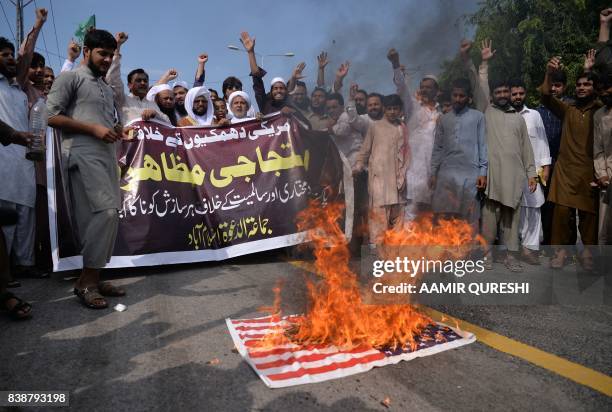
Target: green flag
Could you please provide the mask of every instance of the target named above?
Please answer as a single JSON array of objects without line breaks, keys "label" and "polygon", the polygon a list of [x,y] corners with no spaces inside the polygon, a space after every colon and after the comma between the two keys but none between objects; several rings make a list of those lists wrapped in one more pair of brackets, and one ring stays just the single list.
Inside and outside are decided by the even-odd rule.
[{"label": "green flag", "polygon": [[81,44],[83,44],[85,35],[90,28],[95,28],[96,24],[95,19],[95,15],[92,15],[84,22],[80,24],[75,32],[75,40]]}]

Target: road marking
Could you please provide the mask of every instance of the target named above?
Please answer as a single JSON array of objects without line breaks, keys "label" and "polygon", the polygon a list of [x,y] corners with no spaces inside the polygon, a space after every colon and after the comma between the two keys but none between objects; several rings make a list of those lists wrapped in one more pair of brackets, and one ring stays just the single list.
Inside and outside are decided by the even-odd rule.
[{"label": "road marking", "polygon": [[[427,307],[421,306],[425,313],[435,320],[444,322],[452,326],[458,325],[460,329],[470,332],[476,335],[478,341],[497,350],[522,359],[580,384],[598,391],[608,396],[612,396],[612,377],[602,373],[531,346],[475,325]],[[312,263],[296,260],[286,261],[293,266],[310,272],[315,273],[315,268]]]}]

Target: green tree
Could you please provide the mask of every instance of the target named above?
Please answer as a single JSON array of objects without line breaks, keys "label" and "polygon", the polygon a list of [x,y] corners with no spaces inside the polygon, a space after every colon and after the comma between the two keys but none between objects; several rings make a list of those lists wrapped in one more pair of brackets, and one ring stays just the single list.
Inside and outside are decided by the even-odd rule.
[{"label": "green tree", "polygon": [[[467,22],[476,27],[475,46],[472,51],[475,64],[480,62],[479,47],[480,41],[487,38],[493,40],[493,47],[496,51],[495,57],[490,61],[489,71],[491,79],[502,78],[523,78],[528,89],[528,103],[534,105],[538,99],[537,87],[542,83],[546,63],[551,56],[560,55],[566,68],[571,94],[576,76],[582,71],[584,55],[588,49],[593,48],[598,36],[599,24],[599,12],[609,6],[609,2],[602,0],[483,0],[477,12],[466,17]],[[459,60],[455,60],[444,63],[442,67],[441,84],[446,87],[456,77],[464,75]]]}]

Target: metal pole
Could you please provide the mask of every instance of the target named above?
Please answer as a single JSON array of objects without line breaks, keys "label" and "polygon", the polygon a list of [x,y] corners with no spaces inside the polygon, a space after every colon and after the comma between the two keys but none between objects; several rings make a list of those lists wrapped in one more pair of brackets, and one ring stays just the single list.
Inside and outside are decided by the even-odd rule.
[{"label": "metal pole", "polygon": [[18,51],[23,41],[24,34],[23,31],[23,9],[22,0],[16,0],[15,4],[16,6],[16,34],[17,49]]}]

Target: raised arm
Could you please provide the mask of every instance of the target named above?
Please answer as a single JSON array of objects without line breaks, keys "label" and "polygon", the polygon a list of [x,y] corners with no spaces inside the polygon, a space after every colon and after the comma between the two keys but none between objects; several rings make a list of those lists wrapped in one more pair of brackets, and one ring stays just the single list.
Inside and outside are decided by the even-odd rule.
[{"label": "raised arm", "polygon": [[244,47],[248,55],[249,64],[251,72],[251,75],[255,75],[259,73],[259,68],[256,60],[256,56],[254,48],[255,46],[255,37],[251,37],[248,32],[242,32],[240,40]]},{"label": "raised arm", "polygon": [[114,53],[113,60],[105,77],[106,81],[113,90],[114,98],[119,109],[123,107],[125,103],[125,96],[124,85],[121,78],[121,47],[128,39],[128,34],[124,32],[119,32],[114,35],[117,42],[117,48]]},{"label": "raised arm", "polygon": [[325,88],[325,74],[324,76],[325,68],[326,66],[329,62],[326,51],[322,51],[317,57],[318,64],[317,85],[319,87]]},{"label": "raised arm", "polygon": [[80,54],[81,50],[81,46],[72,39],[69,44],[67,50],[67,57],[64,62],[61,68],[61,72],[70,71],[74,69],[76,65],[76,61]]},{"label": "raised arm", "polygon": [[178,72],[177,70],[172,68],[173,69],[168,69],[160,78],[155,84],[156,85],[167,84],[178,77]]},{"label": "raised arm", "polygon": [[335,92],[340,93],[343,85],[343,81],[347,74],[348,74],[350,66],[350,62],[346,61],[340,65],[336,72],[336,75],[333,86],[333,92]]},{"label": "raised arm", "polygon": [[205,81],[205,64],[207,63],[208,59],[208,55],[207,53],[203,53],[198,56],[198,64],[193,85],[193,87],[198,87],[204,85]]},{"label": "raised arm", "polygon": [[256,56],[254,48],[255,46],[255,37],[251,37],[248,32],[242,32],[240,40],[247,52],[252,79],[253,79],[253,88],[256,100],[260,111],[263,112],[267,101],[267,98],[263,78],[266,74],[265,70],[259,68],[256,60]]},{"label": "raised arm", "polygon": [[37,38],[47,18],[47,9],[41,8],[36,10],[36,19],[33,27],[27,35],[25,40],[21,45],[17,58],[17,74],[16,78],[19,85],[23,88],[27,86],[29,70],[36,44]]},{"label": "raised arm", "polygon": [[586,52],[584,59],[583,70],[585,73],[589,73],[593,70],[594,64],[595,66],[596,51],[595,49],[591,49]]},{"label": "raised arm", "polygon": [[292,72],[292,73],[287,85],[288,92],[294,91],[296,84],[297,81],[304,78],[304,76],[302,73],[306,65],[305,62],[301,62],[296,66]]},{"label": "raised arm", "polygon": [[601,11],[600,16],[600,24],[598,40],[599,43],[606,43],[609,41],[610,33],[610,29],[609,25],[612,20],[612,8],[608,8]]},{"label": "raised arm", "polygon": [[404,104],[404,112],[407,118],[409,118],[413,108],[414,104],[412,96],[410,96],[410,90],[408,86],[409,82],[409,78],[406,75],[400,63],[400,59],[399,54],[396,49],[392,48],[387,52],[387,59],[391,62],[393,70],[393,81],[396,87],[396,92],[400,97]]},{"label": "raised arm", "polygon": [[488,106],[490,101],[490,92],[488,82],[488,63],[495,53],[491,46],[492,44],[490,40],[485,39],[481,44],[481,53],[482,61],[478,71],[476,68],[469,54],[473,44],[470,40],[462,40],[460,47],[460,58],[467,72],[473,90],[474,104],[477,110],[484,112]]},{"label": "raised arm", "polygon": [[557,56],[551,58],[547,64],[546,68],[545,77],[543,83],[540,87],[542,104],[552,111],[557,117],[561,119],[564,117],[565,113],[569,106],[565,103],[551,94],[552,83],[550,75],[557,70],[563,70],[563,66],[561,63],[561,58]]}]

